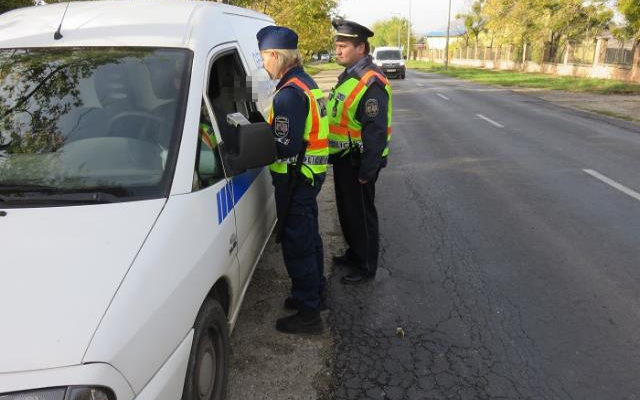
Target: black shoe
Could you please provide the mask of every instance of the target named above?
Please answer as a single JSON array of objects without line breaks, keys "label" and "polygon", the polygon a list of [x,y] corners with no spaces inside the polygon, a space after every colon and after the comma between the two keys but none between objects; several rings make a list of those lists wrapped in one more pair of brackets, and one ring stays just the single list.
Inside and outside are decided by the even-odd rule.
[{"label": "black shoe", "polygon": [[300,311],[296,314],[278,319],[276,323],[276,329],[281,332],[292,334],[321,334],[324,329],[323,323],[319,312],[315,311],[308,311]]},{"label": "black shoe", "polygon": [[334,265],[350,267],[354,267],[358,264],[350,258],[346,252],[345,254],[338,256],[334,256],[332,259]]},{"label": "black shoe", "polygon": [[341,283],[347,285],[353,285],[365,283],[370,282],[374,280],[374,276],[362,275],[364,274],[357,273],[354,273],[345,275],[341,278]]},{"label": "black shoe", "polygon": [[[294,297],[290,296],[285,299],[284,304],[284,308],[288,310],[299,310],[299,307],[298,302]],[[321,298],[320,302],[319,311],[325,311],[329,309],[324,299]]]}]

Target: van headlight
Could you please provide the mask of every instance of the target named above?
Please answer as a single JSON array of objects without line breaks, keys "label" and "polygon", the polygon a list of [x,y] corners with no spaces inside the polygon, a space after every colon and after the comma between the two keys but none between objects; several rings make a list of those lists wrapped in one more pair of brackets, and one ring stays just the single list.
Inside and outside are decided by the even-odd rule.
[{"label": "van headlight", "polygon": [[405,66],[405,61],[403,60],[400,61],[400,66]]},{"label": "van headlight", "polygon": [[110,389],[103,387],[95,387],[76,386],[72,387],[61,387],[26,391],[0,394],[0,400],[116,400],[116,397]]}]

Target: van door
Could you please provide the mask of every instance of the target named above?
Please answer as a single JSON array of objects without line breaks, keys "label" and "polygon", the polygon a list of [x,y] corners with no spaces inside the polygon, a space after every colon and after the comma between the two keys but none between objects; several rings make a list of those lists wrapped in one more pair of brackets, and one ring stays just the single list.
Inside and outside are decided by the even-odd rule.
[{"label": "van door", "polygon": [[[197,235],[202,234],[211,236],[212,248],[208,253],[213,255],[209,261],[212,268],[221,269],[228,278],[232,280],[232,285],[240,279],[239,266],[237,255],[237,230],[233,210],[231,181],[225,177],[221,155],[214,132],[214,125],[203,98],[201,107],[196,158],[193,181],[192,196],[198,201],[194,204],[203,204],[199,212],[209,228],[206,232],[193,232]],[[217,225],[217,230],[209,227]],[[225,265],[220,265],[221,261]]]},{"label": "van door", "polygon": [[[231,198],[234,210],[238,236],[238,254],[241,282],[247,282],[272,230],[275,223],[275,202],[268,168],[263,167],[250,170],[230,178]],[[226,115],[233,113],[241,113],[252,122],[257,122],[263,118],[252,98],[251,80],[246,73],[247,69],[236,44],[229,44],[216,49],[211,58],[211,66],[206,97],[217,125],[217,132],[222,140],[221,151],[234,152],[237,147],[237,142],[234,135],[235,131],[226,121]]]}]

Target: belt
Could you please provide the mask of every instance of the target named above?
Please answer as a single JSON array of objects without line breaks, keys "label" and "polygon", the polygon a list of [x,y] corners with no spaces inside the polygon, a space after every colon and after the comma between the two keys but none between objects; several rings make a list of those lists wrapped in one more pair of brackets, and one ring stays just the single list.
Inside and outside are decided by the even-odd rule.
[{"label": "belt", "polygon": [[329,140],[329,147],[341,150],[349,149],[353,147],[357,148],[361,150],[363,149],[363,143],[359,141],[352,141],[351,143],[343,141],[341,141]]},{"label": "belt", "polygon": [[[312,165],[323,165],[328,163],[329,157],[327,156],[323,156],[305,155],[303,158],[303,164]],[[282,163],[291,164],[295,163],[297,160],[297,156],[289,157],[290,158],[281,159],[277,161]]]}]

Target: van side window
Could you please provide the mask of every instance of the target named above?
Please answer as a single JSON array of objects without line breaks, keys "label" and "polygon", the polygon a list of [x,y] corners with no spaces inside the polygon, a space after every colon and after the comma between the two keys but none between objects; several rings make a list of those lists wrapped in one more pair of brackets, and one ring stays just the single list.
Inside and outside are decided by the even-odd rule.
[{"label": "van side window", "polygon": [[228,114],[239,112],[252,122],[255,118],[256,107],[251,98],[251,89],[247,82],[247,75],[243,67],[237,49],[232,49],[217,57],[213,63],[210,71],[207,95],[212,106],[217,123],[221,130],[220,134],[225,146],[225,151],[234,153],[238,147],[234,129],[225,121]]},{"label": "van side window", "polygon": [[216,138],[214,133],[214,129],[203,99],[201,106],[201,111],[198,132],[198,145],[196,156],[196,162],[193,186],[193,192],[210,186],[221,180],[224,176]]}]

